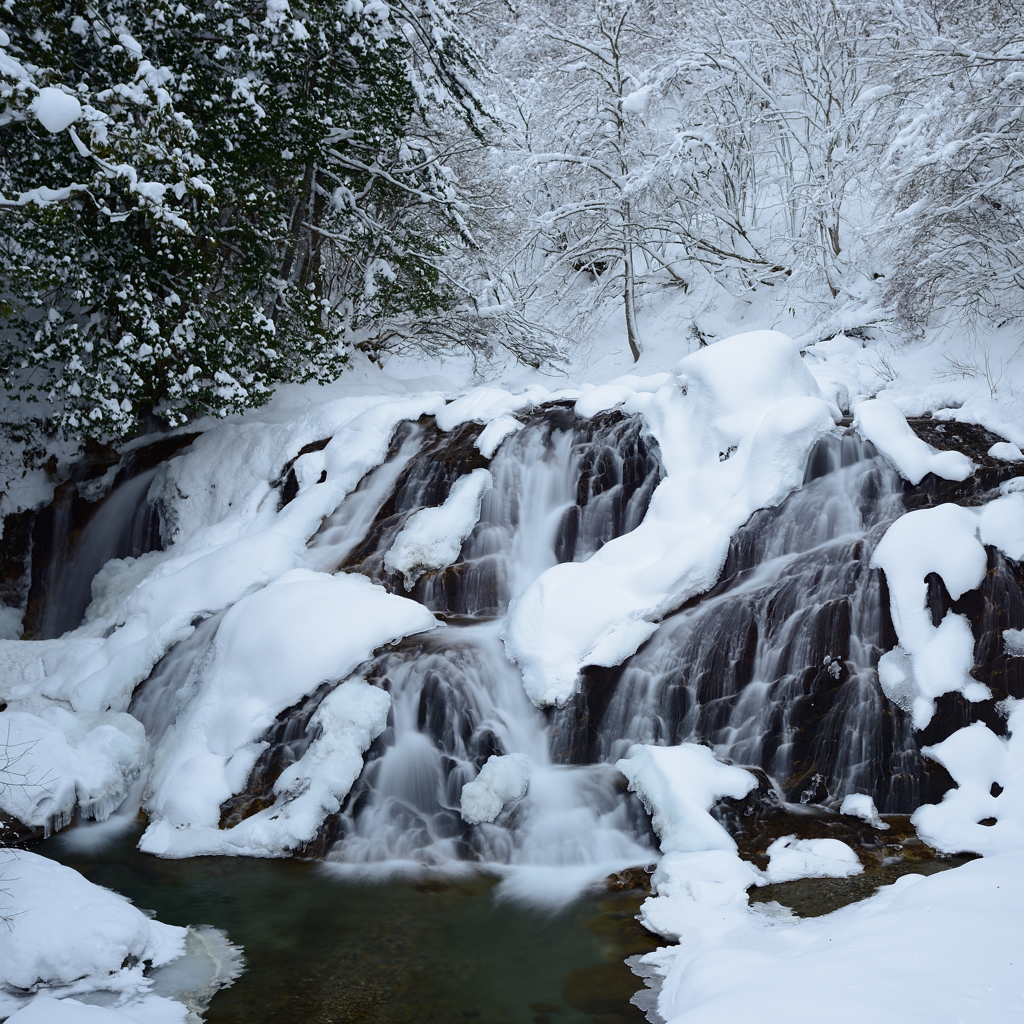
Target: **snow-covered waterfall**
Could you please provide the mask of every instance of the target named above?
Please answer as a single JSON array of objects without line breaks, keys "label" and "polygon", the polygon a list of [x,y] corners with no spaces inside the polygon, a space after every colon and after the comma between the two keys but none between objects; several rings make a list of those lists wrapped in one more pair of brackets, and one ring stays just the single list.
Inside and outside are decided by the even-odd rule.
[{"label": "snow-covered waterfall", "polygon": [[[927,795],[927,768],[908,715],[882,694],[875,667],[895,642],[884,578],[869,562],[880,539],[911,504],[929,501],[850,427],[825,433],[808,455],[803,485],[732,532],[717,584],[650,625],[651,637],[619,667],[585,669],[581,689],[560,706],[537,707],[508,651],[508,616],[553,566],[583,562],[642,525],[666,470],[644,416],[611,410],[587,416],[567,403],[549,401],[507,420],[494,444],[478,422],[442,423],[439,413],[384,406],[364,434],[288,445],[238,516],[238,558],[224,579],[246,570],[226,599],[208,597],[207,568],[196,572],[197,590],[172,585],[164,562],[124,605],[176,631],[117,726],[138,748],[143,726],[150,751],[147,767],[99,797],[111,806],[128,793],[108,832],[146,810],[152,823],[142,848],[159,854],[303,852],[358,871],[380,864],[564,869],[582,881],[650,859],[656,846],[647,816],[614,767],[634,743],[708,742],[720,759],[764,769],[790,801],[838,807],[847,794],[869,793],[883,812],[911,811]],[[87,589],[89,576],[107,557],[144,549],[151,478],[166,468],[141,474],[113,492],[83,534],[82,556],[66,570],[70,593]],[[380,446],[328,505],[332,446],[372,436]],[[409,622],[399,627],[368,611],[366,636],[351,624],[362,604],[384,601]],[[167,562],[175,573],[193,572],[209,535],[222,544],[225,524]],[[239,495],[202,491],[200,476],[176,491],[230,508]],[[981,588],[1015,586],[999,554]],[[273,537],[268,583],[249,537]],[[1000,627],[981,595],[980,629],[996,636]],[[246,533],[260,517],[276,526],[266,535]],[[730,449],[718,454],[713,465],[730,468]],[[359,465],[358,449],[344,448],[344,457]]]},{"label": "snow-covered waterfall", "polygon": [[[570,409],[555,407],[540,413],[502,445],[488,465],[494,484],[483,499],[479,521],[464,544],[458,562],[415,583],[411,594],[450,622],[426,639],[411,639],[371,660],[358,674],[391,693],[392,709],[387,729],[370,750],[368,764],[340,815],[328,827],[317,848],[335,862],[354,864],[401,860],[438,864],[468,859],[495,864],[577,867],[585,874],[650,859],[648,829],[636,801],[623,795],[616,772],[606,765],[568,766],[551,762],[546,716],[525,695],[520,674],[506,656],[497,632],[506,608],[538,575],[559,561],[586,558],[607,541],[639,524],[661,473],[658,461],[643,439],[640,420],[615,414],[591,421],[578,421]],[[310,541],[306,559],[312,567],[362,572],[404,595],[405,583],[385,569],[384,556],[408,518],[421,507],[442,502],[459,475],[487,462],[470,443],[476,434],[447,436],[411,423],[392,444],[393,458],[369,474]],[[525,754],[529,779],[528,796],[490,822],[468,827],[460,816],[460,793],[492,755]],[[249,785],[263,790],[274,759],[267,751]],[[291,718],[309,720],[308,706],[292,710]]]},{"label": "snow-covered waterfall", "polygon": [[[887,713],[875,672],[886,622],[879,571],[869,568],[871,553],[889,525],[903,512],[903,482],[869,444],[849,431],[843,437],[825,436],[808,462],[805,485],[778,508],[759,512],[735,534],[721,580],[711,593],[666,620],[649,643],[623,666],[600,720],[591,757],[612,761],[624,755],[632,742],[711,741],[718,756],[738,764],[762,766],[779,783],[789,799],[802,802],[840,802],[847,793],[870,792],[886,811],[911,810],[918,795],[913,768],[918,757],[909,723]],[[576,716],[570,711],[563,714],[563,729],[574,729]]]}]

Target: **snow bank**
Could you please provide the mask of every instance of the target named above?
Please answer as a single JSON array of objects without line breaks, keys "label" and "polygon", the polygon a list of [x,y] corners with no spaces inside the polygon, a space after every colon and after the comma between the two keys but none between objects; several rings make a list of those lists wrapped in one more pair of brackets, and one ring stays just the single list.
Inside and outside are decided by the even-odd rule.
[{"label": "snow bank", "polygon": [[619,760],[615,765],[626,777],[631,791],[636,792],[652,817],[652,823],[664,852],[698,852],[710,850],[736,850],[736,844],[724,829],[708,812],[722,797],[743,798],[758,784],[753,775],[743,769],[726,765],[718,761],[710,749],[698,744],[686,743],[678,746],[668,747],[637,744],[632,746],[627,757]]},{"label": "snow bank", "polygon": [[924,754],[943,765],[956,781],[957,787],[948,791],[938,805],[922,805],[911,818],[922,838],[941,851],[949,853],[968,851],[988,856],[1003,853],[1018,853],[1024,849],[1024,701],[1016,701],[1008,722],[1009,738],[998,737],[981,722],[962,728],[940,743],[923,749]]},{"label": "snow bank", "polygon": [[[643,957],[642,964],[662,979],[656,1010],[668,1024],[702,1024],[754,1020],[777,1024],[817,1020],[826,1006],[828,1019],[844,1024],[863,1024],[885,1006],[885,1018],[953,1024],[974,1019],[983,1006],[985,1021],[1019,1021],[1024,970],[1019,951],[1022,936],[1019,909],[1024,899],[1024,860],[1019,823],[1024,822],[1024,742],[1000,740],[979,724],[961,731],[929,752],[949,768],[961,786],[934,808],[921,808],[913,819],[920,831],[943,850],[979,849],[979,833],[991,835],[989,848],[1000,856],[927,877],[908,874],[864,901],[815,919],[757,912],[748,903],[747,888],[798,877],[847,876],[862,871],[854,850],[835,840],[778,839],[769,849],[770,865],[764,874],[739,858],[728,835],[709,829],[705,808],[732,783],[738,796],[749,788],[741,770],[716,763],[705,748],[633,748],[630,758],[619,762],[654,813],[663,844],[719,846],[699,852],[666,852],[651,881],[656,894],[643,903],[640,918],[646,927],[677,942]],[[1024,736],[1024,704],[1017,704],[1009,722]],[[976,824],[981,814],[999,818],[994,826]],[[845,810],[865,811],[870,797]],[[685,820],[696,821],[696,827],[678,828]],[[1004,786],[997,797],[992,782]]]},{"label": "snow bank", "polygon": [[385,556],[384,565],[389,572],[402,573],[406,589],[411,589],[417,579],[427,570],[444,568],[457,561],[463,544],[479,520],[483,495],[492,488],[492,478],[488,469],[478,468],[456,481],[443,504],[436,507],[423,508],[411,516]]},{"label": "snow bank", "polygon": [[784,1024],[821,1019],[823,1007],[831,1023],[858,1024],[878,1017],[882,1006],[884,1019],[950,1024],[980,1019],[997,1024],[1009,1024],[1020,1019],[1024,964],[1019,954],[1021,934],[1019,908],[1024,900],[1024,858],[1017,856],[975,862],[928,877],[907,874],[869,899],[822,917],[787,921],[759,917],[721,938],[713,937],[693,956],[678,956],[668,965],[657,1008],[668,1024],[719,1024],[723,1021],[758,1021],[767,1024]]},{"label": "snow bank", "polygon": [[991,457],[1010,462],[1024,461],[1024,454],[1018,446],[1010,442],[997,442],[988,449],[987,454]]},{"label": "snow bank", "polygon": [[[185,953],[186,928],[168,926],[146,916],[118,894],[95,885],[70,868],[29,852],[0,849],[0,965],[0,1018],[15,1011],[42,989],[65,996],[93,996],[103,992],[112,1003],[127,1003],[143,996],[151,984],[143,975],[144,965],[163,965]],[[25,1020],[40,1019],[38,1010],[26,1014]],[[180,1016],[171,1019],[184,1020],[184,1007],[177,1003]]]},{"label": "snow bank", "polygon": [[869,794],[849,794],[844,799],[840,808],[840,814],[856,817],[870,824],[877,829],[886,830],[890,828],[889,824],[882,821],[873,800]]},{"label": "snow bank", "polygon": [[213,643],[193,679],[182,711],[157,750],[145,806],[152,819],[139,848],[163,856],[191,856],[200,853],[249,853],[259,855],[283,855],[297,839],[310,838],[321,820],[326,806],[347,793],[337,793],[330,783],[348,779],[350,762],[363,739],[359,756],[382,729],[387,712],[382,699],[351,690],[325,710],[323,722],[333,721],[332,712],[342,713],[340,734],[309,754],[310,760],[281,783],[283,796],[314,763],[329,764],[334,771],[320,782],[322,792],[307,791],[305,802],[284,818],[274,815],[236,830],[218,830],[221,803],[243,789],[253,765],[264,748],[259,739],[280,713],[314,690],[321,682],[345,678],[380,645],[435,626],[434,617],[420,604],[392,595],[358,575],[332,576],[300,568],[287,573],[263,589],[235,604],[225,615]]},{"label": "snow bank", "polygon": [[524,798],[529,787],[529,758],[524,754],[517,753],[505,755],[491,755],[476,778],[463,786],[461,797],[461,816],[469,825],[494,821],[506,803]]},{"label": "snow bank", "polygon": [[733,337],[687,356],[676,368],[677,383],[666,383],[653,392],[636,390],[622,406],[626,413],[640,412],[659,444],[666,475],[655,491],[645,519],[637,530],[609,542],[586,562],[560,564],[543,573],[512,606],[503,634],[507,655],[521,667],[527,692],[537,705],[563,704],[576,689],[579,672],[586,665],[614,666],[629,656],[657,629],[657,620],[672,608],[713,586],[723,565],[732,533],[757,509],[776,505],[801,483],[807,454],[820,435],[834,426],[829,404],[822,400],[817,382],[804,366],[794,343],[779,332],[763,331]]},{"label": "snow bank", "polygon": [[884,399],[877,398],[862,402],[855,407],[854,428],[865,438],[871,442],[910,483],[917,485],[928,472],[947,480],[961,481],[970,476],[974,468],[973,463],[961,453],[950,451],[936,452],[915,434],[908,424],[904,415],[896,405]]},{"label": "snow bank", "polygon": [[936,628],[927,605],[927,574],[937,572],[954,601],[981,584],[988,566],[984,544],[995,546],[1016,560],[1024,555],[1024,494],[1014,493],[998,498],[977,510],[949,503],[911,512],[901,517],[889,528],[873,555],[871,564],[884,570],[888,586],[892,618],[900,644],[880,658],[878,669],[880,684],[887,697],[912,715],[915,729],[925,728],[935,711],[934,699],[945,692],[958,691],[973,702],[990,697],[989,689],[968,675],[974,661],[974,639],[965,616],[948,612]]},{"label": "snow bank", "polygon": [[57,999],[48,993],[42,993],[6,1020],[8,1024],[94,1024],[193,1024],[195,1018],[189,1019],[187,1008],[180,1003],[154,995],[144,996],[121,1008],[88,1004],[72,998]]},{"label": "snow bank", "polygon": [[845,843],[833,838],[798,840],[794,834],[776,839],[768,848],[769,865],[765,874],[765,884],[788,881],[803,878],[830,877],[847,877],[861,873],[864,869],[854,850]]}]

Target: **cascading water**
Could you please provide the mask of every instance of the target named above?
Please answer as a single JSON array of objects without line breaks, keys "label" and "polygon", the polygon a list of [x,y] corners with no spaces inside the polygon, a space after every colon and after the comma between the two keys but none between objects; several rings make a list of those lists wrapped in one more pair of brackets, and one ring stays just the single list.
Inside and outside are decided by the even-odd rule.
[{"label": "cascading water", "polygon": [[[710,592],[668,617],[648,643],[618,669],[587,670],[581,693],[562,709],[541,711],[531,704],[498,636],[508,606],[545,570],[562,561],[587,559],[607,541],[639,526],[662,472],[639,418],[614,413],[579,420],[567,406],[540,409],[487,460],[474,445],[481,428],[470,423],[444,434],[427,418],[398,427],[386,461],[367,474],[308,542],[304,561],[319,572],[358,573],[431,609],[443,625],[378,653],[355,673],[392,696],[388,727],[367,752],[365,767],[341,809],[302,851],[349,867],[403,863],[440,866],[469,861],[492,866],[573,868],[582,882],[617,866],[648,862],[655,847],[646,816],[612,765],[634,743],[710,742],[720,757],[765,770],[790,801],[836,806],[848,792],[870,792],[882,811],[904,812],[942,792],[929,792],[920,736],[880,692],[875,669],[880,653],[895,645],[883,577],[870,566],[871,553],[889,525],[915,501],[932,499],[910,491],[893,469],[851,431],[824,436],[809,459],[804,485],[777,508],[756,513],[734,536],[720,580]],[[486,466],[494,483],[455,563],[407,583],[384,564],[395,539],[418,510],[443,503],[460,477]],[[335,683],[326,683],[277,718],[244,788],[221,806],[221,825],[229,827],[274,803],[274,783],[316,740],[315,712]],[[136,694],[131,707],[156,750],[218,626],[219,615],[168,654]],[[493,755],[524,754],[530,770],[527,795],[506,805],[493,821],[468,825],[461,815],[461,792]],[[89,529],[102,538],[122,537],[145,509],[149,477],[140,476],[114,493]],[[1014,590],[1013,569],[997,559],[984,586]],[[144,799],[145,772],[118,817],[132,817]],[[950,601],[936,590],[932,601],[940,618]],[[281,504],[296,497],[298,480],[281,490]]]},{"label": "cascading water", "polygon": [[[879,571],[869,568],[871,553],[889,525],[904,511],[902,480],[868,444],[849,434],[824,438],[809,462],[804,486],[777,509],[758,512],[735,536],[719,583],[710,594],[665,621],[652,639],[624,666],[601,718],[590,756],[609,761],[624,755],[631,743],[712,742],[718,756],[739,764],[759,766],[779,782],[788,799],[810,802],[837,801],[849,792],[871,792],[885,809],[904,810],[915,799],[913,776],[903,770],[906,761],[917,757],[911,730],[901,716],[890,716],[876,680],[875,667],[884,648],[885,610]],[[575,723],[569,710],[563,732]]]},{"label": "cascading water", "polygon": [[56,638],[79,625],[91,600],[91,582],[99,570],[112,558],[135,557],[160,546],[160,527],[158,510],[148,499],[148,493],[160,468],[153,468],[134,476],[117,486],[104,501],[73,544],[69,543],[70,533],[69,524],[58,519],[54,526],[54,534],[64,543],[51,560],[42,583],[44,610],[37,630],[39,639]]},{"label": "cascading water", "polygon": [[[391,692],[392,708],[388,729],[369,752],[367,766],[341,814],[326,828],[320,847],[334,861],[351,865],[406,860],[436,864],[468,859],[494,864],[576,867],[584,874],[651,859],[647,825],[637,805],[623,794],[616,773],[605,765],[569,766],[553,763],[548,750],[547,717],[527,700],[518,671],[507,660],[497,631],[507,607],[541,572],[560,561],[587,557],[608,540],[639,525],[661,473],[641,436],[640,422],[615,415],[599,421],[576,421],[570,410],[554,408],[537,417],[504,444],[489,465],[494,487],[484,498],[478,525],[464,544],[459,563],[417,582],[411,594],[450,623],[426,639],[409,641],[364,665],[360,675]],[[430,436],[423,426],[413,426],[395,442],[393,459],[368,476],[310,543],[308,561],[317,567],[359,571],[403,594],[404,584],[384,569],[384,555],[409,516],[426,504],[440,504],[459,475],[485,462],[471,444],[478,427],[461,437]],[[467,827],[460,815],[460,792],[492,754],[525,753],[531,769],[528,796],[491,823]],[[345,523],[364,523],[369,509],[380,510],[360,544],[338,532]]]}]

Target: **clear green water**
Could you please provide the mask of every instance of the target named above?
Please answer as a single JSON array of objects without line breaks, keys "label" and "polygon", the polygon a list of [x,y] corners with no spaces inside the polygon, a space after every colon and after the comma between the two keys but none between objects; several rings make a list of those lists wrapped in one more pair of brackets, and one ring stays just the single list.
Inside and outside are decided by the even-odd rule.
[{"label": "clear green water", "polygon": [[635,893],[590,893],[557,914],[494,900],[494,880],[481,876],[453,883],[394,880],[370,885],[341,880],[316,863],[225,858],[164,861],[135,851],[136,832],[92,856],[70,851],[58,836],[34,849],[75,868],[95,883],[115,889],[169,924],[214,924],[244,948],[248,968],[233,987],[216,994],[206,1018],[209,1024],[340,1024],[344,1022],[458,1024],[643,1024],[643,1015],[627,1001],[641,983],[622,962],[624,957],[653,949],[657,942],[633,919],[642,897]]}]

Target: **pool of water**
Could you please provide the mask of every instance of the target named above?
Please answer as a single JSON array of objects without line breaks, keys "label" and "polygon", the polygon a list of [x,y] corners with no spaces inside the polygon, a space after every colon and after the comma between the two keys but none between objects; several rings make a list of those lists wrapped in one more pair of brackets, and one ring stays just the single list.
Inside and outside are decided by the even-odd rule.
[{"label": "pool of water", "polygon": [[208,1024],[339,1024],[343,1022],[444,1024],[642,1024],[644,1017],[628,1000],[642,985],[623,962],[625,957],[649,951],[659,943],[634,920],[643,895],[638,892],[589,892],[557,911],[498,899],[493,878],[478,874],[458,879],[425,878],[362,882],[340,877],[318,862],[205,857],[179,861],[162,860],[137,852],[138,829],[94,853],[82,852],[61,835],[33,848],[74,868],[94,882],[116,890],[169,924],[213,924],[244,948],[247,969],[232,987],[216,994],[206,1016]]}]

